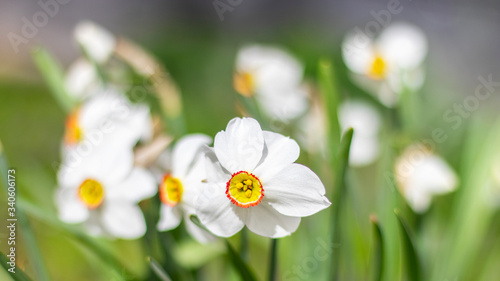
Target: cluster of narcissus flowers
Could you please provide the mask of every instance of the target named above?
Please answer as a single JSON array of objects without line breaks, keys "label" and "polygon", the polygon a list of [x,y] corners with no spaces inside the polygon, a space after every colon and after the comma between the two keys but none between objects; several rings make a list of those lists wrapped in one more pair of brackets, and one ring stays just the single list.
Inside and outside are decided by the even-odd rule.
[{"label": "cluster of narcissus flowers", "polygon": [[[258,122],[251,118],[236,118],[230,121],[225,131],[218,133],[211,149],[212,138],[201,134],[187,135],[179,139],[173,148],[158,154],[154,161],[145,165],[138,160],[138,151],[155,141],[156,135],[149,107],[144,104],[132,103],[125,93],[126,89],[105,81],[98,70],[105,67],[106,61],[112,58],[116,42],[114,36],[91,23],[85,23],[77,27],[75,37],[86,55],[71,66],[66,79],[66,89],[77,102],[67,118],[62,146],[62,164],[58,174],[59,187],[55,195],[60,219],[68,223],[81,223],[90,234],[129,239],[138,238],[145,234],[147,225],[139,202],[157,195],[162,203],[159,212],[158,231],[164,231],[176,228],[183,217],[188,231],[199,242],[209,242],[217,236],[230,237],[246,226],[253,232],[268,237],[281,237],[289,235],[297,229],[301,217],[311,215],[329,206],[324,187],[318,176],[306,167],[295,163],[301,150],[295,141],[280,134],[262,130]],[[277,93],[283,95],[286,91],[299,86],[302,71],[298,68],[283,76],[285,84]],[[271,64],[266,75],[254,73],[257,87],[253,91],[264,93],[272,90],[260,87],[260,83],[281,74]],[[284,55],[274,63],[288,68],[290,64],[298,64],[291,58]],[[191,221],[192,214],[198,216],[204,228]]]},{"label": "cluster of narcissus flowers", "polygon": [[[157,195],[161,203],[156,230],[165,231],[176,228],[184,217],[184,224],[191,236],[201,242],[209,242],[217,236],[230,237],[245,227],[259,235],[276,238],[290,235],[298,228],[301,218],[312,215],[328,207],[331,203],[325,196],[325,189],[319,177],[307,167],[296,163],[300,152],[299,146],[293,139],[274,132],[263,130],[257,120],[250,118],[235,118],[213,138],[200,134],[192,134],[179,138],[171,148],[164,132],[159,132],[157,119],[146,104],[131,102],[122,83],[114,83],[105,69],[116,67],[116,62],[110,66],[109,61],[120,57],[140,75],[153,74],[158,68],[149,55],[141,54],[136,62],[132,55],[120,53],[132,50],[137,51],[138,47],[123,48],[125,43],[92,23],[83,23],[76,28],[75,37],[85,55],[70,66],[66,76],[65,89],[77,104],[68,115],[62,147],[62,164],[58,175],[59,187],[55,195],[60,219],[69,223],[81,223],[91,234],[131,239],[145,235],[146,225],[140,202]],[[276,120],[288,124],[295,120],[299,126],[295,137],[312,152],[322,153],[326,136],[324,109],[303,82],[304,66],[288,52],[275,47],[253,45],[241,48],[236,58],[234,81],[235,90],[247,99],[254,99],[265,120]],[[392,105],[404,88],[417,86],[416,73],[422,73],[420,66],[426,51],[425,37],[416,29],[407,25],[396,25],[387,28],[377,40],[360,41],[359,35],[349,35],[344,46],[344,58],[347,65],[356,75],[391,86],[391,95],[377,93],[383,104]],[[413,159],[409,148],[396,162],[396,179],[402,193],[417,212],[425,211],[429,207],[431,195],[452,191],[456,185],[456,176],[443,160],[429,151],[424,151],[419,161],[410,163],[406,159]],[[343,130],[353,126],[355,130],[349,162],[351,166],[366,166],[376,161],[381,147],[379,136],[383,124],[381,114],[369,103],[355,98],[340,103],[338,110],[339,123]],[[196,215],[201,226],[190,219]],[[142,151],[149,151],[145,162]],[[110,69],[121,75],[124,70]]]}]

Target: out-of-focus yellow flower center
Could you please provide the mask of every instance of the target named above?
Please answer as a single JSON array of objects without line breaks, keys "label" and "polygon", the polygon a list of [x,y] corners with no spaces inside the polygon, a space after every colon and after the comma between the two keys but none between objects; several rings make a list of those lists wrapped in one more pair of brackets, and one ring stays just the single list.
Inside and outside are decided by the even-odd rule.
[{"label": "out-of-focus yellow flower center", "polygon": [[79,110],[77,109],[72,112],[66,119],[64,141],[66,145],[72,145],[76,144],[83,139],[83,132],[79,125],[78,121],[79,115]]},{"label": "out-of-focus yellow flower center", "polygon": [[369,71],[369,76],[375,79],[381,79],[385,78],[387,69],[387,65],[383,58],[380,56],[376,56],[372,63],[372,64]]},{"label": "out-of-focus yellow flower center", "polygon": [[91,179],[86,179],[80,186],[78,192],[80,200],[90,209],[95,209],[99,207],[102,203],[104,198],[104,190],[102,185],[98,181]]},{"label": "out-of-focus yellow flower center", "polygon": [[173,207],[181,201],[183,192],[183,188],[182,184],[180,180],[169,175],[165,175],[161,183],[159,188],[160,198],[163,203]]},{"label": "out-of-focus yellow flower center", "polygon": [[233,82],[235,90],[240,94],[246,97],[250,97],[254,94],[255,86],[255,80],[252,74],[248,72],[236,72],[234,76],[234,80]]},{"label": "out-of-focus yellow flower center", "polygon": [[226,191],[226,196],[230,199],[232,203],[240,207],[246,208],[258,205],[261,201],[264,195],[264,190],[262,184],[258,178],[254,175],[245,171],[240,171],[240,172],[233,174],[231,179],[227,182]]}]

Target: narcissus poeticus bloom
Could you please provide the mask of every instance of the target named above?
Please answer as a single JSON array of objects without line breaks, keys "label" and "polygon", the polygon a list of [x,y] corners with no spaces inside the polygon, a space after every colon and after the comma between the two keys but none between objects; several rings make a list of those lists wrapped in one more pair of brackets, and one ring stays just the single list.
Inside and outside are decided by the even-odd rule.
[{"label": "narcissus poeticus bloom", "polygon": [[213,240],[214,236],[194,224],[189,217],[195,213],[195,202],[200,193],[202,186],[202,180],[206,178],[205,167],[201,152],[203,148],[211,143],[212,139],[206,135],[198,134],[192,134],[184,137],[178,141],[174,148],[170,157],[158,159],[160,165],[165,168],[168,172],[163,174],[159,187],[159,192],[162,205],[160,211],[160,219],[157,226],[158,230],[163,231],[176,228],[180,223],[182,216],[188,231],[194,238],[200,242],[205,243]]},{"label": "narcissus poeticus bloom", "polygon": [[64,160],[58,175],[59,187],[56,193],[56,200],[60,219],[68,223],[84,223],[89,232],[96,235],[104,235],[121,238],[130,239],[141,237],[146,232],[146,226],[142,212],[138,205],[141,200],[151,197],[157,192],[156,183],[151,173],[145,169],[133,166],[134,157],[132,149],[128,145],[119,142],[119,131],[107,138],[101,144],[90,148],[89,153],[79,158],[73,158],[68,155]]},{"label": "narcissus poeticus bloom", "polygon": [[307,167],[294,163],[300,154],[300,148],[294,140],[276,133],[262,130],[258,122],[251,118],[235,118],[228,123],[226,130],[218,133],[215,138],[213,149],[208,149],[205,155],[207,177],[205,186],[197,201],[196,208],[199,219],[210,231],[216,235],[224,237],[232,236],[246,226],[253,232],[262,236],[277,238],[289,235],[295,231],[299,225],[301,217],[312,215],[326,208],[331,204],[325,196],[325,189],[319,177]]},{"label": "narcissus poeticus bloom", "polygon": [[376,38],[371,34],[364,33],[359,29],[348,33],[342,45],[342,52],[344,61],[346,65],[353,74],[353,78],[361,85],[377,95],[381,102],[387,106],[394,106],[398,100],[399,96],[404,88],[415,89],[419,88],[422,84],[424,79],[424,72],[421,66],[424,59],[427,53],[427,40],[425,34],[418,28],[412,25],[405,23],[393,23],[383,30],[380,35]]}]

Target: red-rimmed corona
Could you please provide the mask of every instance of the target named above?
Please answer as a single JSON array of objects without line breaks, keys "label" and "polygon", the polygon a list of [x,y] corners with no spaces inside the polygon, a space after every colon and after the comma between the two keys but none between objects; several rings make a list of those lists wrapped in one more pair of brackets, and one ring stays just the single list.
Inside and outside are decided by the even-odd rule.
[{"label": "red-rimmed corona", "polygon": [[231,178],[226,185],[226,194],[233,204],[243,208],[246,208],[258,205],[261,201],[264,196],[264,189],[262,184],[258,177],[257,177],[251,173],[244,171],[240,171],[233,174]]}]

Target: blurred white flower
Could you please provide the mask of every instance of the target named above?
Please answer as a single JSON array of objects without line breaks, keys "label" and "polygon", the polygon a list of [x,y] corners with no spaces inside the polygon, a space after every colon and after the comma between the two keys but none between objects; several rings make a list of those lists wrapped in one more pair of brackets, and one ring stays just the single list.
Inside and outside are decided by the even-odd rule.
[{"label": "blurred white flower", "polygon": [[98,63],[103,63],[109,59],[112,54],[114,50],[116,45],[116,41],[114,35],[108,31],[92,22],[86,21],[78,24],[74,31],[74,35],[75,39],[80,45],[83,49],[90,59]]},{"label": "blurred white flower", "polygon": [[354,133],[351,145],[349,159],[349,164],[353,166],[364,166],[373,162],[379,156],[379,133],[381,126],[381,118],[380,114],[376,109],[366,102],[360,100],[344,101],[339,107],[338,112],[339,122],[343,131],[351,127],[354,129]]},{"label": "blurred white flower", "polygon": [[283,50],[278,48],[258,45],[251,45],[241,49],[237,55],[234,79],[234,86],[237,92],[244,96],[254,96],[262,109],[268,116],[282,121],[286,121],[295,118],[304,112],[307,108],[307,90],[302,83],[304,69],[301,63],[290,54]]},{"label": "blurred white flower", "polygon": [[258,122],[251,118],[235,118],[228,123],[225,131],[221,131],[216,135],[213,149],[208,150],[205,156],[207,177],[207,183],[197,201],[196,208],[197,214],[201,222],[214,234],[223,237],[230,237],[242,229],[245,225],[253,232],[262,236],[276,238],[289,235],[297,229],[302,217],[314,214],[326,208],[331,204],[325,196],[325,188],[317,175],[308,168],[302,165],[294,163],[299,156],[300,148],[294,140],[276,133],[262,130]]},{"label": "blurred white flower", "polygon": [[171,157],[159,159],[160,164],[164,169],[170,171],[162,176],[159,191],[162,204],[160,211],[160,219],[157,226],[158,230],[162,231],[174,229],[179,225],[183,216],[188,231],[195,239],[202,243],[205,243],[213,240],[214,236],[197,226],[190,220],[190,216],[195,214],[195,205],[196,199],[199,195],[202,187],[202,180],[206,178],[204,161],[200,161],[202,155],[201,151],[203,147],[208,145],[213,141],[210,137],[200,134],[194,134],[186,136],[179,140],[173,149]]},{"label": "blurred white flower", "polygon": [[[65,127],[64,146],[65,151],[75,149],[80,145],[89,145],[85,142],[90,142],[94,146],[104,141],[110,135],[120,135],[120,139],[115,141],[128,144],[131,149],[139,140],[148,141],[152,136],[153,131],[151,118],[149,112],[149,108],[145,105],[134,105],[130,103],[124,95],[111,88],[107,88],[94,95],[82,105],[74,110],[67,118]],[[119,134],[114,133],[119,132]]]},{"label": "blurred white flower", "polygon": [[147,170],[133,166],[133,149],[124,149],[123,145],[119,140],[119,136],[107,138],[102,145],[95,146],[91,152],[77,162],[69,156],[64,159],[58,174],[59,187],[56,193],[56,200],[60,219],[68,223],[83,223],[89,232],[94,235],[105,235],[118,238],[133,239],[140,237],[146,232],[146,226],[142,212],[138,205],[141,200],[151,197],[157,192],[156,183],[153,176]]},{"label": "blurred white flower", "polygon": [[95,66],[86,59],[80,58],[70,65],[66,73],[65,80],[65,86],[66,90],[70,95],[78,100],[82,100],[88,97],[91,93],[95,93],[100,86],[101,85],[97,71]]},{"label": "blurred white flower", "polygon": [[395,168],[395,177],[398,187],[412,209],[419,213],[425,212],[429,208],[432,197],[435,195],[448,193],[456,189],[458,182],[457,176],[450,166],[441,158],[434,154],[422,144],[409,146],[396,161]]},{"label": "blurred white flower", "polygon": [[383,30],[379,37],[374,40],[358,30],[347,34],[342,46],[342,52],[345,64],[355,75],[353,77],[360,85],[366,88],[372,93],[374,90],[381,102],[388,106],[393,106],[397,103],[399,96],[404,88],[417,89],[423,84],[424,76],[424,72],[421,66],[424,59],[427,53],[427,40],[425,35],[418,27],[405,23],[393,23]]}]

